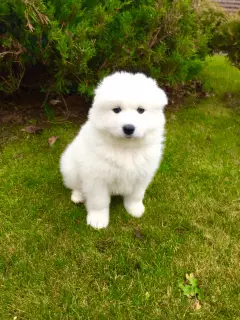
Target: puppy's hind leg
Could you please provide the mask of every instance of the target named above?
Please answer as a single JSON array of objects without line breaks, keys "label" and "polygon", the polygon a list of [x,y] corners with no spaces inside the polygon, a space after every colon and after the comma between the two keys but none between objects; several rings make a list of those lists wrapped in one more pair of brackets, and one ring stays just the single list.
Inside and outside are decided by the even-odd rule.
[{"label": "puppy's hind leg", "polygon": [[71,199],[74,203],[80,203],[84,201],[83,196],[81,191],[82,187],[82,184],[79,176],[76,172],[76,170],[74,166],[68,158],[65,157],[69,154],[65,153],[64,153],[61,159],[60,165],[60,169],[63,177],[64,185],[68,188],[72,190]]},{"label": "puppy's hind leg", "polygon": [[72,202],[77,203],[75,204],[80,203],[84,202],[84,199],[81,191],[76,189],[74,190],[72,190],[71,198]]}]

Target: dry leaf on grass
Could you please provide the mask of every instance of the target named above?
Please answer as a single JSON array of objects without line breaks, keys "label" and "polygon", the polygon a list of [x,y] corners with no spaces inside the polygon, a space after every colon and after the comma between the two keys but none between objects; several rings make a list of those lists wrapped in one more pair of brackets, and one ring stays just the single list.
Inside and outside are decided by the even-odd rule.
[{"label": "dry leaf on grass", "polygon": [[49,145],[52,146],[56,141],[57,140],[60,138],[57,136],[53,136],[49,138],[48,141]]},{"label": "dry leaf on grass", "polygon": [[57,99],[52,99],[48,102],[52,105],[53,105],[53,106],[58,104],[62,102],[61,100]]},{"label": "dry leaf on grass", "polygon": [[140,230],[136,229],[134,229],[134,235],[137,239],[144,240],[145,237]]},{"label": "dry leaf on grass", "polygon": [[38,127],[34,125],[29,125],[31,126],[28,126],[20,130],[31,134],[37,134],[41,133],[43,129],[40,127]]},{"label": "dry leaf on grass", "polygon": [[192,309],[199,310],[201,309],[201,305],[199,300],[197,298],[192,306],[194,308]]}]

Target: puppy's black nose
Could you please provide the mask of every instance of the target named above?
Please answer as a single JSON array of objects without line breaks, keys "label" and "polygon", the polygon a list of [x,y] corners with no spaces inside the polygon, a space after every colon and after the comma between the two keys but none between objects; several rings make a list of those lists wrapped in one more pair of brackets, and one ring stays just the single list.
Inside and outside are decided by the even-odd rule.
[{"label": "puppy's black nose", "polygon": [[129,124],[125,125],[123,127],[123,132],[127,135],[129,136],[132,135],[135,129],[135,127],[133,125]]}]

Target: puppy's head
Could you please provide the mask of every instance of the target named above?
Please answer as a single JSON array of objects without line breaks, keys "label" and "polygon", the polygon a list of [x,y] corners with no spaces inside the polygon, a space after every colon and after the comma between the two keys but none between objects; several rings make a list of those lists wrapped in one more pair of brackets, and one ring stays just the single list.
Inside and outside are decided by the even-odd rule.
[{"label": "puppy's head", "polygon": [[96,89],[92,108],[90,110],[89,115],[89,119],[96,128],[111,136],[126,139],[139,139],[143,138],[154,130],[164,126],[165,120],[163,113],[164,106],[167,104],[167,97],[163,90],[158,87],[156,81],[140,73],[134,74],[123,72],[117,72],[103,79]]}]

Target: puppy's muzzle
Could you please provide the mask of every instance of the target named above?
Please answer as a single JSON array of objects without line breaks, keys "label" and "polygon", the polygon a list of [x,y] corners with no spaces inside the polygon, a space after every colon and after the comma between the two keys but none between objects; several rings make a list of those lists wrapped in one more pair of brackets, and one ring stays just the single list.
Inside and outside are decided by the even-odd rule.
[{"label": "puppy's muzzle", "polygon": [[133,125],[129,124],[123,126],[123,131],[125,135],[130,136],[134,133],[135,129],[135,127]]}]

